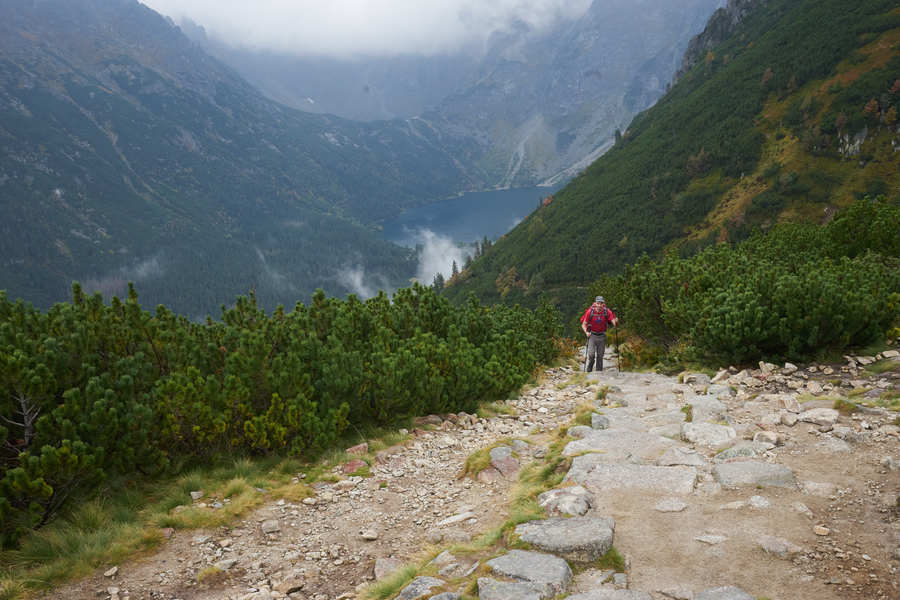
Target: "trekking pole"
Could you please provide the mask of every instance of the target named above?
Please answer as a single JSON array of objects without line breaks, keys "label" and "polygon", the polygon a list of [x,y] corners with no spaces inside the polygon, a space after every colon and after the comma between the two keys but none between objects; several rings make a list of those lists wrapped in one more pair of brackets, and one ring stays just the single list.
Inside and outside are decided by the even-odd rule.
[{"label": "trekking pole", "polygon": [[588,353],[590,340],[590,336],[588,334],[587,340],[584,351],[584,361],[582,370],[583,372],[587,372],[588,359]]},{"label": "trekking pole", "polygon": [[621,373],[620,360],[620,351],[618,339],[618,326],[614,326],[614,333],[616,349],[617,374]]}]

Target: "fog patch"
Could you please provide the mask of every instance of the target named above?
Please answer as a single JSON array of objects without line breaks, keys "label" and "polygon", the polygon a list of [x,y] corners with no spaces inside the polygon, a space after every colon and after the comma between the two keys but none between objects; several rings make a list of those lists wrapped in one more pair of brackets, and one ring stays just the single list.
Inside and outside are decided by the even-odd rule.
[{"label": "fog patch", "polygon": [[165,273],[160,254],[130,265],[126,265],[104,275],[85,279],[82,284],[83,291],[88,294],[100,293],[105,299],[114,296],[124,298],[127,294],[129,281],[135,283],[140,291],[139,284],[161,278]]},{"label": "fog patch", "polygon": [[257,247],[254,247],[256,254],[262,269],[262,275],[272,288],[278,291],[283,291],[296,292],[296,287],[285,274],[280,271],[268,262],[262,250]]},{"label": "fog patch", "polygon": [[412,236],[415,241],[418,252],[419,261],[416,278],[426,285],[430,285],[433,281],[436,274],[441,273],[446,279],[451,276],[453,262],[457,264],[458,269],[462,270],[466,257],[473,254],[473,246],[466,244],[459,244],[449,237],[438,234],[428,229],[423,228],[414,232]]},{"label": "fog patch", "polygon": [[376,273],[367,273],[364,266],[358,264],[356,265],[348,265],[338,272],[335,278],[337,282],[351,293],[363,300],[376,296],[382,290],[391,295],[395,290],[384,276]]}]

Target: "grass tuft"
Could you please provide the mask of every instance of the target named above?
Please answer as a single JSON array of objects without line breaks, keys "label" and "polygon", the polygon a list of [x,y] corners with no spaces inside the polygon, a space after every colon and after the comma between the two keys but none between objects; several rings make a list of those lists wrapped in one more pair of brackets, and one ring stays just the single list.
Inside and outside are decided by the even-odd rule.
[{"label": "grass tuft", "polygon": [[849,414],[861,411],[860,410],[860,407],[854,403],[840,398],[834,401],[833,408],[843,414]]},{"label": "grass tuft", "polygon": [[204,582],[204,581],[215,577],[224,572],[219,567],[213,566],[208,566],[200,571],[197,575],[196,580],[200,583]]},{"label": "grass tuft", "polygon": [[515,409],[506,403],[500,402],[492,402],[481,406],[477,409],[476,413],[478,417],[488,419],[493,418],[500,414],[511,415],[515,415],[516,413]]},{"label": "grass tuft", "polygon": [[888,360],[882,360],[866,366],[865,365],[864,370],[869,373],[875,375],[879,375],[890,372],[900,371],[900,361]]},{"label": "grass tuft", "polygon": [[20,582],[12,579],[0,579],[0,600],[20,600],[25,597],[26,589],[24,585]]},{"label": "grass tuft", "polygon": [[363,590],[361,597],[367,600],[384,600],[395,597],[418,573],[418,567],[415,565],[408,565],[399,569],[388,575],[381,580]]},{"label": "grass tuft", "polygon": [[576,407],[573,425],[582,425],[591,426],[592,422],[592,415],[596,409],[592,402],[583,402]]},{"label": "grass tuft", "polygon": [[688,404],[689,405],[682,406],[680,410],[685,414],[685,422],[693,422],[693,409],[692,405]]},{"label": "grass tuft", "polygon": [[611,547],[605,554],[594,563],[595,568],[602,570],[605,569],[612,569],[618,572],[625,572],[625,558],[618,552],[616,548]]}]

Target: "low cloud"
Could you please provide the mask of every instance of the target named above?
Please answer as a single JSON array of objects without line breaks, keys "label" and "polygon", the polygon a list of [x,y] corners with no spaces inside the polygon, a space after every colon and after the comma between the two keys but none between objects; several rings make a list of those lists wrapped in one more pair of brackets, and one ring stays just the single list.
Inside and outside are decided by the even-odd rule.
[{"label": "low cloud", "polygon": [[446,278],[451,275],[453,261],[461,270],[467,256],[472,254],[471,248],[467,246],[461,246],[448,237],[439,235],[428,229],[420,229],[414,235],[417,247],[421,248],[419,255],[419,262],[417,270],[417,277],[424,285],[431,285],[436,274],[440,273]]},{"label": "low cloud", "polygon": [[127,295],[128,281],[138,284],[162,277],[165,272],[160,256],[154,256],[134,264],[123,266],[111,272],[101,276],[88,278],[83,281],[82,286],[83,290],[89,294],[100,292],[103,297],[107,299],[116,296],[123,298]]},{"label": "low cloud", "polygon": [[562,20],[578,18],[590,7],[591,0],[430,0],[253,0],[141,0],[144,4],[178,22],[188,19],[205,28],[208,34],[231,44],[282,53],[347,58],[358,56],[388,56],[402,54],[448,54],[463,51],[478,51],[493,32],[508,30],[522,22],[539,31]]},{"label": "low cloud", "polygon": [[361,299],[365,300],[376,295],[381,287],[374,283],[373,279],[379,279],[376,277],[370,277],[368,284],[366,281],[367,277],[363,266],[352,266],[343,270],[338,273],[336,278],[339,283]]},{"label": "low cloud", "polygon": [[291,292],[296,291],[296,287],[286,275],[277,269],[268,262],[262,250],[258,248],[254,248],[261,267],[263,275],[272,288],[278,291],[286,291]]}]

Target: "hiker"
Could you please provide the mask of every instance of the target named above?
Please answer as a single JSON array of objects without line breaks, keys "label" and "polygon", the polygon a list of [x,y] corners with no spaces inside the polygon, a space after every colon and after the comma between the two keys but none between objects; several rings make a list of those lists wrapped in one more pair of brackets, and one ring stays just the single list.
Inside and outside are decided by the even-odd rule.
[{"label": "hiker", "polygon": [[581,318],[582,328],[588,338],[586,353],[585,372],[591,372],[596,362],[597,371],[603,371],[603,357],[605,350],[606,332],[609,322],[614,326],[618,326],[618,320],[615,314],[607,308],[603,296],[597,296],[594,302],[585,312]]}]

